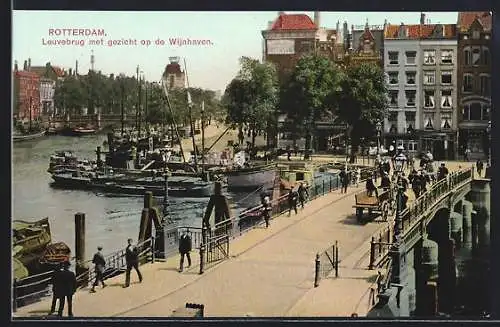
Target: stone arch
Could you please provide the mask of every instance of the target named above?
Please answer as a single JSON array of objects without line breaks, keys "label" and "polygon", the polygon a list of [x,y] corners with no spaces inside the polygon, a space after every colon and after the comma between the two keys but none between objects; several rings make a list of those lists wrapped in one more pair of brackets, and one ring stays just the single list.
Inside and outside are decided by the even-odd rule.
[{"label": "stone arch", "polygon": [[449,218],[450,212],[447,207],[441,207],[434,212],[434,214],[428,223],[426,227],[427,234],[429,235],[429,239],[435,240],[439,244],[441,240],[448,240],[449,232]]},{"label": "stone arch", "polygon": [[463,208],[463,202],[462,200],[464,199],[457,199],[453,206],[453,211],[458,213],[462,214]]}]

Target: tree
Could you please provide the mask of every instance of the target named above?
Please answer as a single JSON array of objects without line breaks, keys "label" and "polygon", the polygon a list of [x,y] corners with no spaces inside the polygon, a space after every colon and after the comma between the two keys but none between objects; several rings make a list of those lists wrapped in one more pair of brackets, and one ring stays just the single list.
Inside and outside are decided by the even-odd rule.
[{"label": "tree", "polygon": [[360,139],[371,137],[375,128],[375,124],[386,116],[387,108],[387,86],[384,73],[380,67],[374,64],[369,64],[365,63],[358,66],[352,66],[347,69],[346,77],[342,83],[342,89],[339,106],[337,112],[339,117],[348,124],[348,134],[351,141],[351,163],[354,159],[354,154],[357,150],[360,143]]},{"label": "tree", "polygon": [[273,120],[274,114],[278,100],[278,86],[276,70],[273,65],[266,63],[261,63],[257,60],[243,56],[240,60],[240,69],[237,75],[231,82],[226,89],[223,98],[223,104],[227,111],[227,115],[226,122],[238,127],[239,130],[238,137],[241,144],[243,139],[243,128],[247,129],[252,139],[251,143],[253,149],[255,146],[255,138],[259,132],[266,132]]},{"label": "tree", "polygon": [[304,56],[299,60],[296,67],[283,91],[281,109],[298,125],[292,132],[297,136],[305,132],[306,140],[306,146],[305,159],[309,159],[312,142],[312,133],[315,121],[322,120],[326,117],[331,117],[338,104],[341,83],[345,75],[328,58],[314,54]]}]

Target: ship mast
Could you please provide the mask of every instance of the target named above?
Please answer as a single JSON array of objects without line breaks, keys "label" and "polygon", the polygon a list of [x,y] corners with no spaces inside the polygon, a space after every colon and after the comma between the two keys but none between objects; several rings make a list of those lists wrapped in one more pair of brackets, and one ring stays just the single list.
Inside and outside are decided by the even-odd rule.
[{"label": "ship mast", "polygon": [[197,173],[198,171],[198,162],[197,158],[198,154],[196,146],[195,138],[194,133],[195,135],[195,131],[192,116],[192,104],[191,97],[189,91],[189,83],[188,76],[187,67],[185,59],[184,60],[184,68],[186,79],[187,90],[188,112],[189,119],[191,132],[192,143],[194,155],[194,159],[195,169]]}]

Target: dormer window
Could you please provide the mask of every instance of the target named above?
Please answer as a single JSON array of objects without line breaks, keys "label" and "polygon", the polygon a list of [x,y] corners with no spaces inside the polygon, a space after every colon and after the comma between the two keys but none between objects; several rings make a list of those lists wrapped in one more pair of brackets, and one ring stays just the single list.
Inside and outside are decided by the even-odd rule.
[{"label": "dormer window", "polygon": [[480,37],[480,32],[479,30],[476,30],[472,31],[472,38],[475,39],[479,39]]}]

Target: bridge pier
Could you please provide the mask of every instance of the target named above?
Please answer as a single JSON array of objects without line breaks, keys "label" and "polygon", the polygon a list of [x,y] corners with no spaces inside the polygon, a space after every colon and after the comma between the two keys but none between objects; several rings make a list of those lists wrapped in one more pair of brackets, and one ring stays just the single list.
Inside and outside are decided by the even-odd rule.
[{"label": "bridge pier", "polygon": [[455,241],[455,245],[457,246],[457,249],[460,249],[462,244],[463,222],[463,217],[461,213],[455,212],[451,212],[450,215],[450,234],[451,238]]},{"label": "bridge pier", "polygon": [[428,317],[435,316],[437,312],[437,304],[438,298],[434,288],[430,287],[428,283],[436,283],[439,277],[438,270],[439,261],[438,260],[438,245],[435,241],[428,239],[427,234],[424,234],[422,239],[415,248],[415,265],[417,273],[416,276],[416,312],[418,316]]},{"label": "bridge pier", "polygon": [[415,251],[412,247],[412,249],[408,251],[406,256],[407,258],[407,291],[408,295],[409,313],[410,316],[414,316],[416,309],[416,280],[415,257]]},{"label": "bridge pier", "polygon": [[469,195],[470,199],[473,204],[474,209],[477,213],[475,216],[476,220],[478,249],[481,256],[487,257],[489,256],[490,238],[490,231],[491,191],[490,184],[491,180],[485,179],[480,179],[472,181],[472,189]]}]

